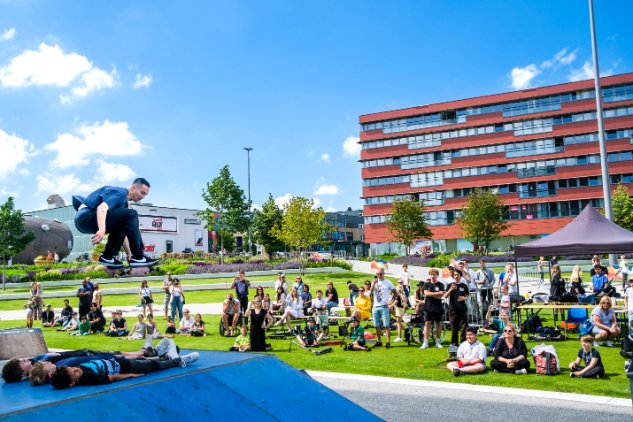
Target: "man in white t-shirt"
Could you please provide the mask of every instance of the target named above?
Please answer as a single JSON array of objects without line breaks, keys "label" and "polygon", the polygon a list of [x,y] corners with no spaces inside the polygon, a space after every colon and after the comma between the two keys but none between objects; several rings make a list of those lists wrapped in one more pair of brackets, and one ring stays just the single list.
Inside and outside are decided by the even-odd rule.
[{"label": "man in white t-shirt", "polygon": [[484,372],[486,368],[486,348],[477,338],[477,328],[473,327],[468,327],[466,330],[466,341],[462,342],[458,349],[457,356],[458,360],[447,364],[447,369],[451,371],[454,376],[460,376],[464,374],[472,374]]},{"label": "man in white t-shirt", "polygon": [[282,287],[287,296],[289,293],[289,286],[287,282],[286,283],[286,278],[284,274],[282,272],[278,272],[277,277],[277,279],[274,286],[275,290],[275,292],[277,291],[279,287]]},{"label": "man in white t-shirt", "polygon": [[402,271],[400,274],[399,279],[403,281],[403,286],[405,293],[406,297],[409,298],[410,292],[410,288],[411,282],[414,278],[412,274],[408,271],[408,265],[403,263],[402,267]]},{"label": "man in white t-shirt", "polygon": [[386,348],[391,348],[390,341],[391,337],[390,332],[390,319],[389,304],[391,297],[391,291],[395,289],[395,288],[391,282],[385,279],[384,274],[384,269],[378,269],[376,273],[377,278],[373,281],[371,289],[372,297],[374,327],[376,327],[376,333],[377,341],[374,347],[382,346],[382,329],[385,329],[387,341],[386,342]]}]

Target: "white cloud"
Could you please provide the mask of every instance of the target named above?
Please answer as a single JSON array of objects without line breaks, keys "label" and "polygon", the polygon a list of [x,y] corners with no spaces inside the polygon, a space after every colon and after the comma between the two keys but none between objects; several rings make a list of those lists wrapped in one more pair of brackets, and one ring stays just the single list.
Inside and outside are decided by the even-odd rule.
[{"label": "white cloud", "polygon": [[320,207],[322,202],[319,198],[313,198],[313,205],[312,209],[316,209]]},{"label": "white cloud", "polygon": [[16,32],[15,28],[11,28],[2,32],[1,36],[0,34],[0,39],[2,39],[4,41],[8,41],[14,38],[16,34]]},{"label": "white cloud", "polygon": [[67,104],[76,98],[84,97],[94,91],[110,88],[117,84],[116,69],[109,73],[96,67],[84,56],[74,53],[66,53],[57,45],[52,46],[42,43],[37,50],[28,50],[13,58],[8,65],[0,69],[0,86],[19,88],[30,86],[43,86],[72,87],[70,93],[59,96],[62,103]]},{"label": "white cloud", "polygon": [[146,88],[150,86],[151,84],[153,79],[151,74],[147,74],[143,75],[144,74],[137,73],[135,76],[135,81],[132,87],[136,89],[141,88]]},{"label": "white cloud", "polygon": [[571,70],[569,77],[569,81],[573,82],[583,80],[590,79],[594,79],[594,70],[592,62],[588,60],[584,62],[582,67]]},{"label": "white cloud", "polygon": [[47,172],[36,176],[37,184],[37,192],[49,195],[55,193],[62,195],[71,193],[75,194],[90,193],[99,186],[92,181],[87,183],[82,181],[79,177],[73,174],[58,175]]},{"label": "white cloud", "polygon": [[552,59],[544,61],[541,65],[541,69],[547,69],[552,68],[557,69],[563,66],[569,65],[576,59],[577,55],[578,49],[576,49],[568,53],[568,48],[564,48],[556,53]]},{"label": "white cloud", "polygon": [[511,87],[518,90],[528,88],[530,85],[532,80],[542,72],[533,64],[531,64],[522,68],[517,67],[513,68],[510,75],[511,79]]},{"label": "white cloud", "polygon": [[283,209],[284,205],[288,204],[293,197],[293,195],[289,193],[286,193],[285,195],[275,198],[275,204],[279,207]]},{"label": "white cloud", "polygon": [[17,171],[23,174],[23,169],[19,169],[19,166],[27,161],[29,157],[34,154],[34,145],[28,141],[13,135],[9,135],[0,128],[0,150],[2,153],[3,162],[0,166],[0,179],[3,179]]},{"label": "white cloud", "polygon": [[102,90],[116,86],[117,82],[117,73],[115,69],[108,73],[100,69],[95,68],[85,73],[81,77],[81,81],[80,85],[73,87],[70,95],[60,95],[60,100],[63,105],[71,104],[76,99],[85,97],[93,92]]},{"label": "white cloud", "polygon": [[107,185],[110,184],[123,182],[127,183],[135,177],[135,172],[128,166],[124,164],[111,163],[99,160],[95,174],[98,175],[103,184]]},{"label": "white cloud", "polygon": [[130,156],[142,154],[143,146],[133,133],[129,131],[127,123],[123,122],[111,122],[106,120],[103,124],[98,123],[92,124],[84,124],[76,130],[76,134],[66,133],[59,135],[54,142],[45,146],[45,150],[57,152],[57,156],[52,163],[53,167],[64,168],[75,166],[85,166],[89,164],[91,156]]},{"label": "white cloud", "polygon": [[326,163],[330,163],[330,155],[327,153],[322,153],[320,156],[322,161]]},{"label": "white cloud", "polygon": [[344,157],[349,158],[356,159],[360,159],[361,146],[359,143],[359,137],[350,136],[345,139],[342,146]]},{"label": "white cloud", "polygon": [[335,185],[329,185],[323,184],[322,186],[321,184],[313,194],[316,195],[335,195],[339,193],[339,188]]}]

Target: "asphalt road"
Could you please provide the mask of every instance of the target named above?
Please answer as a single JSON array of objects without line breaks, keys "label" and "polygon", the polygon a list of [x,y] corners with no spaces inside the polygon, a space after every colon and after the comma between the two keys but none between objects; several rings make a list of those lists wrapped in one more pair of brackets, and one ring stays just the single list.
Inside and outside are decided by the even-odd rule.
[{"label": "asphalt road", "polygon": [[505,422],[521,420],[554,422],[559,421],[633,421],[633,414],[631,400],[615,399],[593,396],[490,387],[479,387],[461,384],[435,383],[388,379],[386,383],[378,379],[350,378],[344,374],[340,376],[308,372],[313,378],[386,421],[406,421],[423,420],[456,422],[461,421],[501,421]]}]

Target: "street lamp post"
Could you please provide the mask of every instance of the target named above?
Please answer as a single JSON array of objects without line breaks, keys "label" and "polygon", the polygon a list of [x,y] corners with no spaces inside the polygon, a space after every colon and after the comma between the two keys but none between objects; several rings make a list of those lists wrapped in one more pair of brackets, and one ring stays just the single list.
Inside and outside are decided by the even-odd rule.
[{"label": "street lamp post", "polygon": [[252,250],[251,229],[251,199],[250,176],[250,152],[254,149],[251,147],[246,147],[242,148],[247,152],[247,160],[248,182],[248,239],[248,253],[250,254]]},{"label": "street lamp post", "polygon": [[[606,144],[604,134],[603,112],[598,57],[596,42],[595,27],[593,7],[593,0],[589,0],[590,27],[591,33],[592,59],[593,57],[596,108],[596,114],[598,125],[598,138],[600,155],[601,171],[603,191],[605,215],[608,220],[613,220],[611,201],[611,194],[610,181],[608,169],[607,152]],[[611,265],[615,265],[615,255],[610,253],[609,260]]]}]

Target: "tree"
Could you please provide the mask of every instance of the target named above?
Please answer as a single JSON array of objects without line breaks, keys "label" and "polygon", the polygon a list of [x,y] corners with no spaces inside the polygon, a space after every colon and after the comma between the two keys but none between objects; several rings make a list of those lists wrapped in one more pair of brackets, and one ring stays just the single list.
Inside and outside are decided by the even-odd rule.
[{"label": "tree", "polygon": [[255,242],[263,246],[267,254],[272,258],[274,252],[283,250],[285,244],[271,233],[273,227],[281,225],[283,214],[282,210],[277,206],[273,198],[272,194],[269,193],[268,200],[262,206],[262,210],[256,210],[251,227],[253,232],[253,237]]},{"label": "tree", "polygon": [[304,274],[307,261],[307,257],[303,252],[307,251],[310,246],[318,243],[322,243],[322,239],[334,229],[325,221],[325,211],[320,207],[313,210],[314,201],[301,197],[293,197],[284,207],[284,211],[281,224],[273,227],[271,231],[272,235],[291,248],[291,250],[298,252],[299,257],[300,273]]},{"label": "tree", "polygon": [[[33,231],[25,232],[25,222],[21,210],[14,210],[14,202],[12,197],[9,197],[5,203],[0,206],[0,255],[3,261],[3,265],[6,265],[7,260],[24,250],[26,247],[35,237]],[[3,270],[2,282],[3,280],[3,290],[6,286],[6,278]]]},{"label": "tree", "polygon": [[406,197],[402,199],[396,199],[393,204],[392,213],[387,222],[387,228],[393,237],[393,240],[398,241],[404,244],[406,251],[406,255],[409,255],[411,245],[414,240],[419,239],[430,239],[433,235],[423,215],[424,209],[424,205],[423,201],[418,201],[410,197]]},{"label": "tree", "polygon": [[462,230],[463,237],[471,242],[474,246],[475,251],[479,251],[480,246],[484,246],[487,252],[491,242],[501,237],[501,233],[511,226],[509,222],[502,220],[505,212],[505,206],[497,194],[487,190],[476,189],[469,194],[465,203],[462,209],[462,217],[457,221]]},{"label": "tree", "polygon": [[613,192],[612,197],[612,204],[613,222],[622,227],[630,231],[633,231],[633,199],[627,187],[619,183],[617,187]]},{"label": "tree", "polygon": [[[228,165],[225,165],[220,171],[219,176],[213,179],[202,192],[202,197],[209,207],[195,214],[200,217],[205,221],[207,230],[215,230],[215,213],[219,215],[218,222],[218,230],[220,237],[220,250],[224,250],[224,237],[227,232],[231,233],[247,231],[248,225],[248,209],[249,205],[243,191],[232,178]],[[221,258],[222,264],[224,259],[222,253]]]}]

